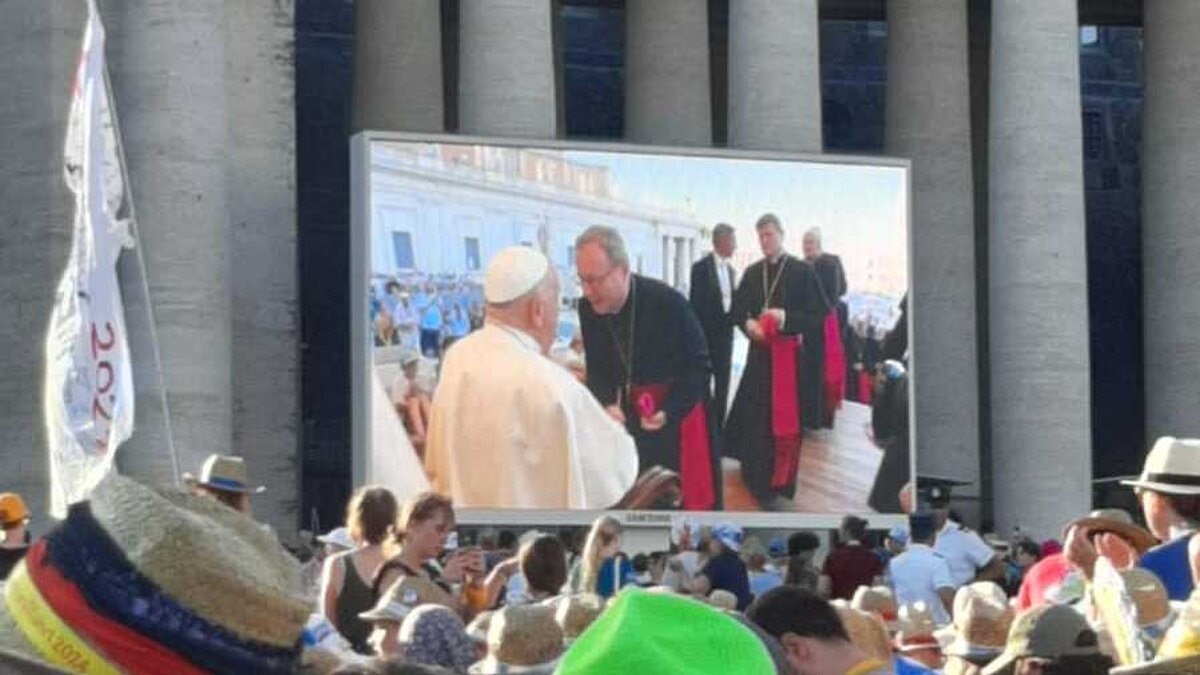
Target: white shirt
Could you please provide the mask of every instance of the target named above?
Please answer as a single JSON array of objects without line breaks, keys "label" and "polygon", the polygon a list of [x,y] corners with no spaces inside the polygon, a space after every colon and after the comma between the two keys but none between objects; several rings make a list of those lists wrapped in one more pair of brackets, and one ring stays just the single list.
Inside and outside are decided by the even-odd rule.
[{"label": "white shirt", "polygon": [[457,342],[447,354],[434,399],[424,465],[434,488],[451,497],[456,506],[483,508],[566,509],[601,509],[611,507],[629,491],[637,476],[638,458],[633,438],[606,413],[590,392],[564,369],[542,355],[535,340],[523,332],[488,322],[483,328]]},{"label": "white shirt", "polygon": [[673,558],[680,562],[684,571],[683,575],[677,573],[668,565],[663,576],[662,585],[667,586],[677,591],[683,591],[683,581],[699,574],[703,566],[700,552],[689,550],[678,554]]},{"label": "white shirt", "polygon": [[722,298],[723,311],[727,313],[731,310],[733,289],[732,280],[733,272],[728,260],[719,256],[715,251],[712,255]]},{"label": "white shirt", "polygon": [[972,531],[963,529],[961,525],[948,519],[937,537],[934,549],[948,562],[955,588],[971,583],[977,574],[977,570],[987,565],[995,555],[995,551],[977,534]]},{"label": "white shirt", "polygon": [[954,588],[949,567],[946,560],[928,545],[912,543],[905,552],[890,561],[888,569],[890,580],[898,606],[919,602],[924,602],[931,612],[935,622],[940,626],[950,623],[951,618],[937,592],[940,588]]}]

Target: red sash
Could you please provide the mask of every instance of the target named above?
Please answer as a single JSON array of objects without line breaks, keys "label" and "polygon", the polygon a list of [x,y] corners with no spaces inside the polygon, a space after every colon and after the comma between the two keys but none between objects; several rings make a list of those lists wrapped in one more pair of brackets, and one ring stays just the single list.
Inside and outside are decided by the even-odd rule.
[{"label": "red sash", "polygon": [[[710,510],[715,508],[715,491],[704,401],[700,400],[694,405],[679,424],[679,462],[682,487],[682,506],[684,510]],[[637,401],[644,395],[651,396],[656,410],[660,409],[669,391],[669,384],[646,384],[630,386],[631,399]]]},{"label": "red sash", "polygon": [[781,334],[772,314],[764,314],[760,321],[771,355],[771,429],[775,447],[771,487],[775,489],[785,488],[795,479],[801,445],[801,432],[796,375],[796,356],[798,344],[798,337]]},{"label": "red sash", "polygon": [[840,336],[838,316],[836,310],[828,313],[824,323],[824,376],[823,380],[824,410],[826,417],[831,418],[834,412],[842,407],[842,401],[845,395],[845,385],[846,367],[844,354]]},{"label": "red sash", "polygon": [[870,375],[864,370],[858,372],[858,397],[860,403],[869,405],[871,403],[872,385]]}]

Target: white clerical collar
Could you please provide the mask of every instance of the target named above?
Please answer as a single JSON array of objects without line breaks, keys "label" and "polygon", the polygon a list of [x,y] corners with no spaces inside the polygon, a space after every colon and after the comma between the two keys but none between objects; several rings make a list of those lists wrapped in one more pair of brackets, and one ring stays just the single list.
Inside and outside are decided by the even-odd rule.
[{"label": "white clerical collar", "polygon": [[523,347],[541,354],[542,352],[541,347],[533,337],[524,331],[495,321],[485,321],[485,327],[491,327],[508,334],[512,337]]}]

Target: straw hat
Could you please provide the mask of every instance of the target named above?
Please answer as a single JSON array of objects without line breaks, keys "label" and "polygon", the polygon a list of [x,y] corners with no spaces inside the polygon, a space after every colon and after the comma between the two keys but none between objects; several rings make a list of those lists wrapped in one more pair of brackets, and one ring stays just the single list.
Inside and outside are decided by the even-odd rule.
[{"label": "straw hat", "polygon": [[1113,668],[1110,673],[1122,675],[1185,675],[1200,674],[1200,594],[1194,591],[1180,612],[1179,616],[1167,631],[1158,649],[1155,660],[1147,663]]},{"label": "straw hat", "polygon": [[1064,530],[1064,539],[1067,532],[1073,527],[1079,527],[1084,528],[1095,534],[1104,533],[1112,533],[1131,543],[1137,550],[1140,555],[1158,544],[1157,539],[1147,530],[1135,524],[1129,514],[1121,509],[1107,508],[1092,511],[1088,516],[1070,522]]},{"label": "straw hat", "polygon": [[943,650],[945,654],[975,660],[994,658],[1004,651],[1014,617],[1014,613],[1003,590],[993,582],[975,582],[959,589],[954,597],[953,610],[954,641]]},{"label": "straw hat", "polygon": [[708,604],[719,609],[732,611],[737,609],[737,596],[733,593],[727,590],[721,589],[716,589],[711,592],[707,599]]},{"label": "straw hat", "polygon": [[893,643],[896,651],[903,653],[927,649],[942,649],[935,635],[936,625],[931,611],[923,601],[910,604],[906,604],[899,609],[897,623],[898,628]]},{"label": "straw hat", "polygon": [[563,632],[556,621],[554,612],[550,607],[535,605],[510,606],[496,612],[491,619],[488,634],[488,656],[470,668],[469,673],[483,675],[500,675],[504,673],[552,673],[564,650]]},{"label": "straw hat", "polygon": [[203,464],[198,478],[189,473],[183,475],[184,482],[190,485],[199,485],[223,491],[247,494],[261,493],[265,491],[265,486],[251,486],[247,476],[245,461],[242,457],[213,454],[208,457]]},{"label": "straw hat", "polygon": [[[94,613],[136,640],[158,644],[200,667],[214,669],[213,664],[240,663],[243,670],[262,672],[294,667],[300,655],[301,635],[311,611],[300,589],[300,566],[282,547],[276,538],[251,519],[211,499],[172,489],[156,491],[113,473],[99,483],[88,502],[71,506],[67,519],[37,544],[30,554],[44,557],[32,573],[20,567],[25,588],[43,589],[52,578],[69,585]],[[4,602],[0,603],[0,648],[36,657],[24,621],[20,627]]]},{"label": "straw hat", "polygon": [[429,604],[451,606],[451,598],[446,592],[430,580],[420,576],[404,576],[390,586],[380,597],[376,605],[370,610],[359,614],[359,618],[369,622],[389,621],[401,622],[418,606]]},{"label": "straw hat", "polygon": [[1122,484],[1161,493],[1181,495],[1200,495],[1200,439],[1179,439],[1172,437],[1161,437],[1155,443],[1146,457],[1141,474],[1136,480],[1122,481]]},{"label": "straw hat", "polygon": [[861,586],[856,590],[850,605],[854,609],[876,615],[883,621],[886,628],[891,632],[897,631],[897,603],[890,587],[880,585],[871,587]]},{"label": "straw hat", "polygon": [[882,621],[877,616],[854,609],[841,601],[834,601],[833,605],[846,630],[851,642],[869,656],[885,662],[890,661],[892,652],[891,643],[887,630]]},{"label": "straw hat", "polygon": [[605,606],[603,601],[599,596],[592,594],[579,594],[566,597],[558,603],[555,617],[563,632],[565,642],[569,644],[579,637],[603,612]]},{"label": "straw hat", "polygon": [[466,627],[466,632],[468,636],[474,642],[486,646],[488,631],[490,627],[490,623],[495,611],[489,610],[479,613]]}]

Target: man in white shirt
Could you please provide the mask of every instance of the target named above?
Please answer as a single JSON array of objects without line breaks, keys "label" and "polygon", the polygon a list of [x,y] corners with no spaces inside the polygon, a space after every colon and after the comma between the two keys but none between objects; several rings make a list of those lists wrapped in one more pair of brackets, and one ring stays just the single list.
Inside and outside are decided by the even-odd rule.
[{"label": "man in white shirt", "polygon": [[950,623],[955,587],[947,561],[931,547],[936,534],[936,518],[930,513],[918,513],[910,517],[910,542],[906,551],[890,561],[888,574],[898,606],[922,602],[930,610],[936,623],[940,626]]},{"label": "man in white shirt", "polygon": [[450,496],[458,507],[548,509],[601,509],[613,506],[631,489],[637,476],[638,458],[633,439],[603,409],[587,389],[546,356],[554,338],[557,325],[559,286],[556,274],[544,255],[528,247],[508,247],[497,254],[488,267],[483,288],[487,303],[485,327],[457,342],[447,353],[434,400],[424,466],[435,489]]},{"label": "man in white shirt", "polygon": [[977,581],[1001,581],[1004,576],[1004,562],[1001,556],[975,532],[949,518],[949,503],[950,491],[948,487],[935,486],[928,489],[928,501],[936,521],[938,532],[934,548],[948,563],[955,588]]},{"label": "man in white shirt", "polygon": [[692,266],[689,289],[689,301],[702,327],[708,346],[713,370],[714,416],[719,430],[723,429],[728,399],[733,339],[733,324],[730,315],[733,293],[737,286],[734,272],[730,259],[736,249],[735,229],[725,223],[719,223],[714,227],[712,236],[713,250],[711,255],[703,257]]}]

